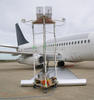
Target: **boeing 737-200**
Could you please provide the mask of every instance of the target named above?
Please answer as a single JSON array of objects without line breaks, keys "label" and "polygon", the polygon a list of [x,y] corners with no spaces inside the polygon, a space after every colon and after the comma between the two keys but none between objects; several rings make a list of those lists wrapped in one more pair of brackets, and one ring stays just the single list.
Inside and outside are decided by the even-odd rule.
[{"label": "boeing 737-200", "polygon": [[[93,61],[94,59],[94,33],[87,33],[85,34],[79,34],[63,37],[59,39],[57,39],[56,44],[56,59],[58,63],[56,64],[59,66],[64,66],[64,62],[74,62],[89,61]],[[18,46],[16,47],[17,46],[12,46],[0,45],[0,47],[3,47],[14,48],[18,51],[17,52],[1,51],[0,52],[0,53],[4,53],[16,55],[20,55],[19,59],[18,57],[18,62],[20,63],[27,64],[31,64],[32,66],[34,59],[33,61],[34,56],[33,58],[34,55],[35,57],[36,66],[41,65],[42,65],[44,61],[43,56],[43,45],[36,45],[35,49],[36,53],[35,55],[33,54],[33,50],[34,48],[31,43],[28,42],[25,38],[18,24],[14,25],[16,26],[16,30]],[[47,61],[54,61],[54,44],[55,46],[54,40],[49,40],[51,41],[47,41],[46,48],[46,57]]]}]

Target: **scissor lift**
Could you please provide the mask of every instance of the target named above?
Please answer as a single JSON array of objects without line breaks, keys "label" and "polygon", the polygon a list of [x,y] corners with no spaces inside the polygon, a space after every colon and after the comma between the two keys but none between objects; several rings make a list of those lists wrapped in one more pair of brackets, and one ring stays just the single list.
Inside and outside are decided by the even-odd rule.
[{"label": "scissor lift", "polygon": [[[46,90],[51,87],[57,87],[57,85],[86,85],[86,79],[77,79],[77,78],[72,72],[65,68],[61,69],[63,68],[57,68],[56,63],[56,41],[55,26],[55,21],[53,21],[51,17],[52,15],[52,8],[50,7],[46,7],[45,10],[45,14],[43,14],[43,9],[42,7],[38,7],[37,10],[37,20],[33,21],[32,24],[33,41],[33,55],[37,54],[36,53],[35,50],[35,46],[34,25],[38,24],[42,24],[43,26],[43,55],[44,61],[43,68],[40,73],[39,72],[36,76],[35,60],[35,56],[34,59],[34,77],[32,79],[28,80],[21,80],[21,86],[33,86],[34,88],[39,87],[44,88],[42,89]],[[47,69],[46,60],[46,24],[51,24],[53,25],[53,29],[54,43],[54,68],[51,68]]]},{"label": "scissor lift", "polygon": [[[56,76],[51,76],[50,78],[48,74],[47,76],[47,72],[46,57],[46,24],[53,24],[53,31],[55,42],[55,47],[54,45],[55,50],[54,54],[55,58],[55,64],[56,62],[56,44],[55,29],[55,23],[52,19],[52,8],[50,7],[46,7],[45,10],[45,14],[43,14],[43,8],[42,7],[38,7],[37,10],[37,20],[32,22],[33,26],[32,28],[33,32],[34,35],[34,25],[37,24],[42,24],[43,26],[43,54],[44,62],[43,67],[42,74],[39,73],[37,78],[34,79],[33,87],[40,87],[44,89],[44,90],[48,90],[46,89],[53,86],[57,86],[57,80]],[[56,70],[56,63],[55,65],[55,72]]]}]

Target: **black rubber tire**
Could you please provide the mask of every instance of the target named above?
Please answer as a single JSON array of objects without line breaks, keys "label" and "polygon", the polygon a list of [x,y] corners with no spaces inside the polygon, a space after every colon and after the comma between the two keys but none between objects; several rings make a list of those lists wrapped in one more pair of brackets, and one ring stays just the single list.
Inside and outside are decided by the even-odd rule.
[{"label": "black rubber tire", "polygon": [[40,69],[43,68],[43,64],[39,65],[38,66],[37,64],[36,69]]},{"label": "black rubber tire", "polygon": [[56,85],[55,83],[54,88],[57,88],[57,84]]},{"label": "black rubber tire", "polygon": [[33,88],[37,88],[37,87],[34,83]]},{"label": "black rubber tire", "polygon": [[63,67],[65,65],[64,61],[59,61],[57,64],[58,67]]}]

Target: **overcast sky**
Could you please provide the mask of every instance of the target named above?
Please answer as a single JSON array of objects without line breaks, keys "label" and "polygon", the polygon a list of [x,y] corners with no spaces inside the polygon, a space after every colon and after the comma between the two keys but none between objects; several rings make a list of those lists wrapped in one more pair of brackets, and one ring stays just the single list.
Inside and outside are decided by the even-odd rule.
[{"label": "overcast sky", "polygon": [[[66,18],[66,22],[65,22],[64,26],[56,28],[56,33],[57,37],[70,34],[74,34],[81,33],[83,34],[89,32],[94,32],[94,0],[0,0],[0,44],[4,44],[17,45],[16,40],[15,27],[15,23],[19,23],[27,40],[30,40],[28,41],[32,42],[32,34],[31,25],[29,24],[25,24],[21,23],[21,19],[24,18],[28,20],[31,19],[36,19],[36,7],[41,6],[45,7],[46,6],[51,6],[53,10],[52,12],[53,14],[53,19],[59,19]],[[41,35],[39,36],[38,34],[37,39],[41,40],[40,39]],[[58,22],[57,24],[59,24]]]},{"label": "overcast sky", "polygon": [[32,34],[31,25],[23,24],[22,25],[21,20],[22,18],[29,19],[36,19],[36,7],[39,6],[43,6],[43,7],[47,6],[51,6],[53,10],[53,19],[57,19],[66,18],[66,20],[65,25],[61,27],[57,27],[56,30],[57,37],[62,35],[69,34],[74,33],[72,34],[82,33],[82,34],[86,32],[94,32],[94,0],[0,0],[0,34],[0,43],[7,44],[12,44],[16,45],[16,40],[15,27],[15,23],[20,23],[20,25],[22,29],[24,34],[29,41],[31,41],[32,37]]}]

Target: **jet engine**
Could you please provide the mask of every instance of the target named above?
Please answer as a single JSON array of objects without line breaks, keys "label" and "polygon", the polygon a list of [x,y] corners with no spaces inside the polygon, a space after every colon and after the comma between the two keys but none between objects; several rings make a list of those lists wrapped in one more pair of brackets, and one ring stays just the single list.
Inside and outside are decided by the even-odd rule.
[{"label": "jet engine", "polygon": [[44,61],[43,56],[36,54],[34,55],[32,55],[20,56],[17,61],[22,64],[26,64],[33,65],[34,61],[35,58],[35,64],[36,66],[41,65],[42,65]]}]

